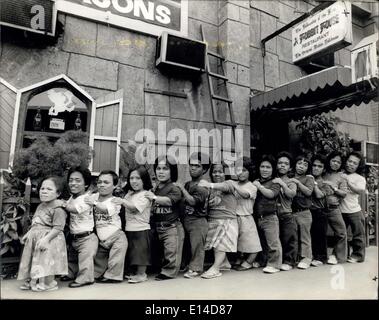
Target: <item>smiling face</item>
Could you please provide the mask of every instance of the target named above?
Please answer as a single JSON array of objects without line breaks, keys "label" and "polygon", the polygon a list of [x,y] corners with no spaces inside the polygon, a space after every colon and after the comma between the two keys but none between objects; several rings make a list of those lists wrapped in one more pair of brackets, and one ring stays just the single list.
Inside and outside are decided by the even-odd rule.
[{"label": "smiling face", "polygon": [[58,198],[60,194],[57,190],[57,188],[53,180],[48,179],[43,181],[39,191],[39,194],[41,202],[50,202],[57,199]]},{"label": "smiling face", "polygon": [[212,172],[211,171],[213,181],[216,183],[222,182],[225,181],[225,175],[223,165],[219,164],[218,164],[214,166]]},{"label": "smiling face", "polygon": [[76,172],[71,173],[70,178],[69,176],[68,184],[71,194],[78,196],[84,194],[85,192],[86,187],[85,185],[85,181],[82,174],[80,172],[74,171]]},{"label": "smiling face", "polygon": [[130,179],[129,177],[130,183],[131,188],[135,191],[139,191],[143,189],[143,182],[138,172],[138,171],[134,170],[130,175]]},{"label": "smiling face", "polygon": [[98,190],[100,195],[102,196],[106,196],[111,195],[115,187],[113,184],[113,178],[111,174],[103,174],[99,176],[97,183]]},{"label": "smiling face", "polygon": [[290,160],[286,157],[281,157],[278,159],[277,166],[277,170],[280,176],[286,175],[289,172],[290,168]]},{"label": "smiling face", "polygon": [[171,178],[170,168],[168,164],[164,161],[160,161],[157,166],[156,169],[156,176],[158,181],[164,183],[170,180]]},{"label": "smiling face", "polygon": [[271,177],[273,172],[273,168],[270,162],[266,161],[263,161],[260,165],[259,170],[261,178],[266,179],[272,178]]},{"label": "smiling face", "polygon": [[330,159],[330,169],[335,172],[336,172],[340,169],[342,164],[342,160],[340,156],[336,156]]},{"label": "smiling face", "polygon": [[350,155],[346,162],[345,168],[348,173],[355,173],[358,168],[360,163],[360,159],[356,156],[352,155]]}]

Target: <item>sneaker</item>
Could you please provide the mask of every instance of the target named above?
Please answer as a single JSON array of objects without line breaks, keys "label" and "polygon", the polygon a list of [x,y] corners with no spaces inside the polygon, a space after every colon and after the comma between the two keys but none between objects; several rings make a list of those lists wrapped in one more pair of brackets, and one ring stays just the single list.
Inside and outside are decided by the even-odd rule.
[{"label": "sneaker", "polygon": [[255,268],[261,268],[261,266],[259,262],[254,261],[252,264],[252,267]]},{"label": "sneaker", "polygon": [[218,271],[213,270],[209,270],[205,272],[201,275],[201,278],[207,279],[211,279],[222,276],[222,273]]},{"label": "sneaker", "polygon": [[272,274],[280,271],[280,270],[274,267],[270,266],[266,266],[263,270],[264,273],[268,273]]},{"label": "sneaker", "polygon": [[184,274],[184,277],[188,279],[191,279],[199,276],[201,274],[195,271],[190,270]]},{"label": "sneaker", "polygon": [[315,267],[318,267],[324,264],[322,261],[316,260],[312,260],[311,265]]},{"label": "sneaker", "polygon": [[131,276],[128,280],[128,283],[138,283],[142,282],[147,281],[148,278],[147,277],[146,273],[143,274]]},{"label": "sneaker", "polygon": [[297,268],[302,269],[304,270],[309,268],[310,267],[310,263],[304,262],[299,262],[297,266]]},{"label": "sneaker", "polygon": [[291,265],[287,264],[282,264],[280,268],[281,271],[288,271],[293,269],[293,267]]},{"label": "sneaker", "polygon": [[347,262],[352,263],[358,263],[359,262],[357,258],[352,257],[348,257]]},{"label": "sneaker", "polygon": [[337,258],[333,255],[330,255],[327,262],[329,264],[334,265],[338,264]]}]

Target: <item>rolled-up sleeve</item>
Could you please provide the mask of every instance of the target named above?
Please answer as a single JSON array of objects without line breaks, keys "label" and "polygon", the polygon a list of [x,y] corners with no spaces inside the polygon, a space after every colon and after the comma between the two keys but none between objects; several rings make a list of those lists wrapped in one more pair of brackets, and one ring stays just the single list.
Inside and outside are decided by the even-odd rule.
[{"label": "rolled-up sleeve", "polygon": [[179,187],[172,185],[172,187],[166,195],[162,195],[162,196],[167,197],[171,200],[171,204],[173,205],[179,202],[182,198],[182,193]]}]

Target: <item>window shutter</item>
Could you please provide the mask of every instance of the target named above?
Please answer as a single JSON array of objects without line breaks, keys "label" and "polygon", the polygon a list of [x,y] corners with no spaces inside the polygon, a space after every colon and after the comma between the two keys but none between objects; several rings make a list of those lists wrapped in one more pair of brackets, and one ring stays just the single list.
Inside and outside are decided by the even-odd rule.
[{"label": "window shutter", "polygon": [[97,174],[104,170],[113,170],[117,173],[119,173],[120,152],[121,134],[123,99],[119,98],[114,100],[100,103],[97,100],[95,108],[95,118],[94,127],[93,144],[94,156],[92,162],[92,173]]}]

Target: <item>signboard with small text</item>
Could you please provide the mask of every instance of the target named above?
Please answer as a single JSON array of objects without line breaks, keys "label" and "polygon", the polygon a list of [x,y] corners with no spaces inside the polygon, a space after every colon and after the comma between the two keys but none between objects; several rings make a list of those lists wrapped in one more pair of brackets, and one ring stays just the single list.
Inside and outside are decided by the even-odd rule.
[{"label": "signboard with small text", "polygon": [[337,50],[346,46],[351,45],[352,41],[352,18],[351,3],[347,1],[337,1],[325,9],[314,14],[292,28],[292,54],[294,63],[300,63],[305,61]]}]

